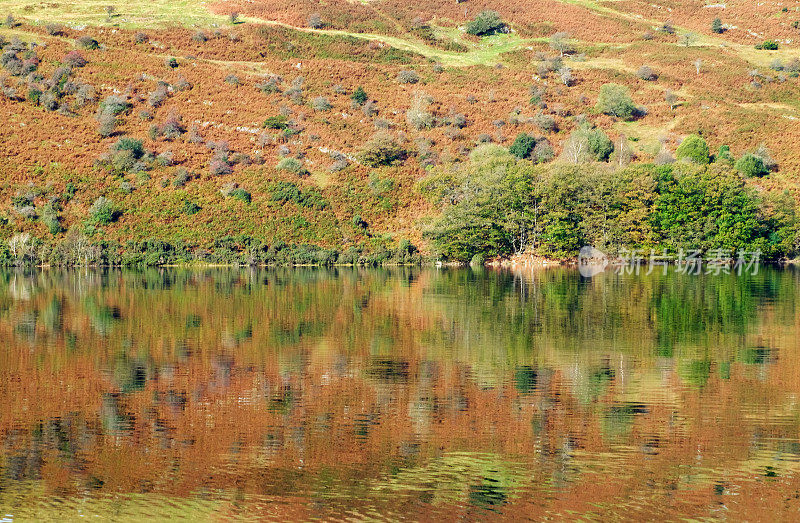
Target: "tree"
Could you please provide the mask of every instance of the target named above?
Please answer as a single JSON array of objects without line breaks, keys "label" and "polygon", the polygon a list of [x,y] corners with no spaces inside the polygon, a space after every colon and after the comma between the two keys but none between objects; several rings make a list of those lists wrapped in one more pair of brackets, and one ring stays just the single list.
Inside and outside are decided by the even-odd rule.
[{"label": "tree", "polygon": [[589,153],[595,161],[607,162],[614,149],[613,143],[605,132],[602,129],[596,128],[587,131],[588,144],[589,148]]},{"label": "tree", "polygon": [[618,138],[618,142],[613,146],[614,150],[611,160],[612,159],[615,164],[620,167],[624,167],[630,164],[635,157],[635,154],[629,145],[626,135],[621,134]]},{"label": "tree", "polygon": [[689,47],[695,43],[697,39],[697,34],[692,32],[687,32],[680,35],[678,40],[680,44],[686,47]]},{"label": "tree", "polygon": [[564,162],[575,164],[583,163],[591,161],[596,161],[603,162],[607,161],[614,150],[614,144],[603,130],[598,128],[594,128],[584,125],[573,132],[566,141],[563,148],[561,158]]},{"label": "tree", "polygon": [[779,48],[779,44],[777,41],[773,40],[767,40],[762,43],[755,46],[755,48],[761,50],[761,49],[766,50],[778,50]]},{"label": "tree", "polygon": [[678,101],[678,97],[675,93],[668,89],[665,92],[664,98],[666,103],[669,105],[672,110],[674,110],[676,106]]},{"label": "tree", "polygon": [[710,151],[706,142],[700,135],[692,134],[684,139],[676,150],[676,155],[677,159],[684,159],[695,163],[704,165],[710,163]]},{"label": "tree", "polygon": [[724,28],[722,24],[722,22],[720,18],[716,18],[712,21],[711,26],[711,31],[714,33],[719,34],[723,33],[725,29]]},{"label": "tree", "polygon": [[434,203],[442,206],[442,213],[425,232],[436,250],[446,259],[468,262],[477,254],[488,256],[500,256],[522,252],[533,243],[536,236],[535,193],[533,189],[531,173],[511,155],[500,146],[484,145],[474,150],[470,156],[470,161],[454,172],[451,168],[435,169],[432,174],[420,182],[420,188]]},{"label": "tree", "polygon": [[596,108],[600,112],[626,120],[632,119],[636,112],[636,107],[631,98],[627,88],[618,84],[610,83],[605,84],[601,87]]},{"label": "tree", "polygon": [[550,41],[550,47],[559,52],[562,58],[566,52],[570,52],[572,49],[572,45],[570,41],[570,37],[569,33],[565,32],[556,32],[551,36]]},{"label": "tree", "polygon": [[559,159],[567,163],[575,164],[584,163],[589,161],[589,145],[587,136],[579,129],[571,134],[564,143]]},{"label": "tree", "polygon": [[424,129],[432,128],[435,122],[433,114],[427,110],[432,100],[425,92],[417,91],[414,95],[411,105],[406,114],[406,119],[409,125],[418,131]]},{"label": "tree", "polygon": [[506,27],[500,16],[496,11],[488,10],[484,10],[477,15],[474,20],[470,21],[467,25],[466,30],[467,34],[478,36],[484,36],[504,31]]},{"label": "tree", "polygon": [[572,83],[574,79],[572,71],[569,67],[563,66],[559,71],[559,75],[562,82],[565,86],[569,87]]},{"label": "tree", "polygon": [[515,140],[509,149],[509,152],[516,157],[522,159],[530,157],[530,156],[534,149],[536,144],[536,138],[523,132],[518,134]]}]

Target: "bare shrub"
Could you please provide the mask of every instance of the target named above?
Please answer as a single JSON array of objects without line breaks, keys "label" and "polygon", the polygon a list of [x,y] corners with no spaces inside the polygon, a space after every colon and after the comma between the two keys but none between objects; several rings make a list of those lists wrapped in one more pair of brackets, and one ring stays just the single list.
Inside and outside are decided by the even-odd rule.
[{"label": "bare shrub", "polygon": [[398,73],[398,79],[399,83],[404,84],[417,84],[420,80],[419,74],[412,70],[403,70]]}]

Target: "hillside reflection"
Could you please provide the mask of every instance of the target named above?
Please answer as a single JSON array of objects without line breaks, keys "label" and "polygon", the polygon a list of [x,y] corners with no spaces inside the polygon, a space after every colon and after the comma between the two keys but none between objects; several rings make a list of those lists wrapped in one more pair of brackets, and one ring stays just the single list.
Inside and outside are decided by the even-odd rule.
[{"label": "hillside reflection", "polygon": [[797,505],[800,465],[800,330],[797,313],[798,271],[762,270],[757,276],[600,276],[588,281],[573,271],[557,269],[519,273],[484,270],[175,270],[132,271],[52,271],[0,273],[0,510],[18,517],[105,516],[306,518],[316,515],[339,518],[464,516],[551,517],[762,517]]}]

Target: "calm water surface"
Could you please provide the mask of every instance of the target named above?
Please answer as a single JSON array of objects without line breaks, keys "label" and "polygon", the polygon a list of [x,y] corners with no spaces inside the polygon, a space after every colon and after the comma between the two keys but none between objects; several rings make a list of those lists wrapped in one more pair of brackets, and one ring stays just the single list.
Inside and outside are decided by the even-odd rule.
[{"label": "calm water surface", "polygon": [[800,271],[763,269],[756,276],[602,275],[588,281],[569,269],[519,273],[469,270],[349,270],[55,271],[0,273],[0,517],[61,519],[95,515],[117,519],[182,517],[196,519],[577,519],[799,519],[800,510]]}]

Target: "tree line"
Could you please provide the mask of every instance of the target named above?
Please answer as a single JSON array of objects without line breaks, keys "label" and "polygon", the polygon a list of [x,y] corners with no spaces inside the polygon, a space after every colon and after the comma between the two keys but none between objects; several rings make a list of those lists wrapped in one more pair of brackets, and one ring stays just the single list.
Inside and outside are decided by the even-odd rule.
[{"label": "tree line", "polygon": [[462,164],[438,167],[419,183],[418,189],[442,211],[427,223],[425,233],[440,257],[446,260],[466,262],[525,253],[559,259],[574,257],[582,246],[591,245],[609,254],[617,254],[624,250],[666,249],[672,253],[684,250],[747,252],[761,251],[761,258],[775,260],[793,257],[798,253],[798,225],[796,203],[787,192],[778,194],[759,192],[745,184],[743,176],[728,162],[704,164],[681,162],[666,165],[638,164],[616,169],[608,165],[596,163],[573,165],[558,163],[543,165],[520,159],[499,146],[485,145],[473,151],[468,161]]}]

